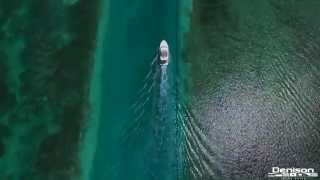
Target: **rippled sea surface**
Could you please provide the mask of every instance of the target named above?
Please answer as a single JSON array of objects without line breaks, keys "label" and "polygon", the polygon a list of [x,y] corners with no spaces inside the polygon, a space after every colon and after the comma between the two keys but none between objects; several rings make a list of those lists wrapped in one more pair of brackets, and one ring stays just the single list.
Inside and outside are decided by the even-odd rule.
[{"label": "rippled sea surface", "polygon": [[250,178],[259,179],[266,177],[268,172],[271,172],[271,167],[309,167],[320,171],[320,60],[320,1],[315,0],[305,1],[264,0],[260,1],[239,0],[194,0],[193,5],[193,12],[191,16],[191,29],[187,36],[187,44],[184,62],[188,69],[188,91],[190,98],[188,105],[189,117],[186,123],[188,171],[190,179],[246,179]]}]

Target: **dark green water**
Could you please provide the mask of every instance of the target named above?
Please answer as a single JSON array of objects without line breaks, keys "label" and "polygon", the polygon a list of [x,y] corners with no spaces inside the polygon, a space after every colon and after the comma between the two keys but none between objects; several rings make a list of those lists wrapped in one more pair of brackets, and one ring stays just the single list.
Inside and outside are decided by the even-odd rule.
[{"label": "dark green water", "polygon": [[264,179],[273,167],[310,167],[319,172],[320,150],[320,116],[319,111],[320,83],[319,36],[320,32],[319,13],[320,2],[315,0],[307,1],[279,1],[275,0],[257,1],[244,0],[240,2],[236,0],[194,0],[191,30],[188,36],[188,46],[185,61],[190,67],[189,93],[190,97],[189,110],[192,115],[187,122],[188,142],[187,156],[189,163],[188,170],[190,179],[241,179]]},{"label": "dark green water", "polygon": [[95,39],[99,6],[99,1],[95,0],[91,1],[65,1],[61,0],[53,1],[34,0],[22,1],[14,1],[0,0],[0,138],[0,180],[18,180],[75,179],[80,179],[79,154],[81,138],[87,118],[90,74],[94,61],[92,57],[95,50]]}]

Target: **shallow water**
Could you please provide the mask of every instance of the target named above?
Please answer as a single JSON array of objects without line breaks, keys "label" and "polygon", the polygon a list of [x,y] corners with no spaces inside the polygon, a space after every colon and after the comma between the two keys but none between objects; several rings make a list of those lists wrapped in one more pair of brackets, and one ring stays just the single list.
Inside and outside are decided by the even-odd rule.
[{"label": "shallow water", "polygon": [[93,61],[92,55],[95,50],[95,38],[99,7],[99,0],[86,1],[82,0],[72,1],[44,1],[40,0],[20,1],[14,1],[0,0],[0,113],[0,179],[5,180],[10,179],[14,180],[27,179],[35,180],[52,179],[80,179],[80,170],[78,158],[79,146],[87,120],[89,79]]}]

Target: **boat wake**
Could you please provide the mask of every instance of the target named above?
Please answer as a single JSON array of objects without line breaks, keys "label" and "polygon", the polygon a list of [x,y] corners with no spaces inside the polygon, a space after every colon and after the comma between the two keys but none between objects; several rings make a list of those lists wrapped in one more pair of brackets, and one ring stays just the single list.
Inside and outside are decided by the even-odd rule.
[{"label": "boat wake", "polygon": [[182,153],[183,142],[181,132],[182,127],[177,118],[177,98],[175,73],[171,66],[163,65],[159,65],[159,60],[158,53],[156,53],[153,58],[149,66],[149,70],[142,82],[141,89],[138,90],[137,99],[130,108],[134,118],[132,120],[131,125],[127,128],[123,134],[123,143],[129,148],[135,147],[141,151],[136,153],[145,153],[142,155],[145,159],[145,164],[143,169],[146,179],[153,179],[158,180],[167,179],[169,180],[178,178],[181,173]]},{"label": "boat wake", "polygon": [[142,82],[142,85],[138,92],[136,96],[137,98],[135,102],[131,106],[129,110],[133,115],[133,119],[129,127],[130,128],[125,130],[124,135],[124,142],[126,143],[132,139],[138,138],[139,135],[143,135],[144,133],[145,128],[148,122],[148,118],[146,118],[146,116],[150,115],[150,109],[151,111],[150,105],[151,107],[156,96],[155,91],[157,85],[157,81],[159,77],[160,73],[156,61],[157,63],[158,58],[158,54],[156,53],[153,57],[151,62],[149,65],[149,71],[146,75]]}]

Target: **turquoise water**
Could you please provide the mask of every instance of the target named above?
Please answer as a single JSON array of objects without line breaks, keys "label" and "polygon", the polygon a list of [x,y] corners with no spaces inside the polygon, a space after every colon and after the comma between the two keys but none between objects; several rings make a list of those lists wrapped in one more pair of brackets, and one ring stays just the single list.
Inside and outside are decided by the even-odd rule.
[{"label": "turquoise water", "polygon": [[[178,139],[179,127],[175,116],[176,112],[176,71],[178,30],[177,2],[167,0],[163,1],[114,0],[109,3],[108,22],[105,42],[103,84],[103,113],[99,129],[98,143],[90,179],[98,180],[113,179],[169,179],[177,179],[182,175],[181,139]],[[166,39],[170,45],[171,53],[171,62],[167,69],[161,69],[157,63],[152,63],[155,59],[156,51],[162,39]],[[166,72],[166,78],[163,77]]]}]

